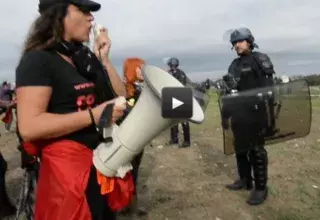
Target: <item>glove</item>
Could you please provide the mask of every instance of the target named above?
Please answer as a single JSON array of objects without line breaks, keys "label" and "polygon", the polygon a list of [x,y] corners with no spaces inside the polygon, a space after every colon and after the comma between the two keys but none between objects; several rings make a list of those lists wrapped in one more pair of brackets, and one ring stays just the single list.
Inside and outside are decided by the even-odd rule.
[{"label": "glove", "polygon": [[225,75],[222,77],[223,81],[227,82],[231,80],[231,76],[228,74],[226,75]]},{"label": "glove", "polygon": [[223,76],[223,80],[226,84],[229,89],[237,89],[237,87],[238,85],[236,80],[233,75],[229,74]]},{"label": "glove", "polygon": [[129,163],[129,164],[121,166],[117,171],[116,176],[116,177],[120,177],[121,179],[125,177],[125,176],[129,171],[133,169],[132,165]]}]

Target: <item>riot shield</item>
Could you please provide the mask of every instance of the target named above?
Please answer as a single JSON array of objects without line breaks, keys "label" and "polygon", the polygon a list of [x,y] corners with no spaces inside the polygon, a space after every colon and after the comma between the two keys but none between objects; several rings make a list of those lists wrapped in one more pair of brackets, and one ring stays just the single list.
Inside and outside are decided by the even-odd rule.
[{"label": "riot shield", "polygon": [[269,145],[289,140],[303,137],[308,135],[310,131],[312,114],[312,110],[310,93],[308,85],[305,80],[298,80],[283,84],[279,84],[269,87],[255,89],[228,95],[223,95],[219,97],[219,104],[222,122],[223,131],[224,153],[228,155],[235,153],[248,151],[258,145]]},{"label": "riot shield", "polygon": [[187,80],[186,87],[191,88],[193,92],[193,95],[198,102],[201,107],[202,108],[205,113],[206,111],[206,109],[210,99],[209,94],[208,96],[207,91],[205,92],[201,91],[196,87],[195,83],[193,83],[187,76]]}]

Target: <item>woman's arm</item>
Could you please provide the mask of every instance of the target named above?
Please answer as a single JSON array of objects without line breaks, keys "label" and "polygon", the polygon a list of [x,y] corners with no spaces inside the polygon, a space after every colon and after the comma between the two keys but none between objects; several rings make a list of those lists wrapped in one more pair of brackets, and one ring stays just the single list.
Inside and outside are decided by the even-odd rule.
[{"label": "woman's arm", "polygon": [[109,52],[111,45],[111,41],[109,37],[108,38],[107,30],[106,28],[102,28],[101,30],[100,28],[100,34],[95,39],[94,48],[94,52],[97,57],[102,63],[105,67],[107,71],[109,77],[114,90],[117,94],[119,96],[125,96],[125,89],[122,81],[116,70],[113,66],[109,58]]},{"label": "woman's arm", "polygon": [[[25,87],[21,87],[17,89],[17,114],[19,131],[24,141],[31,141],[41,139],[48,139],[66,135],[84,128],[91,125],[92,122],[88,111],[77,112],[66,114],[54,114],[46,112],[52,89],[46,86],[29,86]],[[107,102],[98,106],[92,110],[96,122],[99,120],[102,110],[106,106]]]},{"label": "woman's arm", "polygon": [[[31,141],[41,139],[48,139],[66,135],[82,129],[90,125],[92,122],[89,111],[85,111],[65,114],[53,114],[47,112],[48,104],[52,94],[52,84],[53,84],[50,66],[50,54],[43,51],[33,51],[24,55],[16,70],[16,83],[17,87],[16,91],[17,107],[17,114],[19,131],[24,141]],[[102,112],[106,105],[114,102],[116,100],[110,100],[99,105],[92,109],[93,116],[96,124],[99,120]],[[122,112],[114,109],[113,114],[114,121],[121,116]]]},{"label": "woman's arm", "polygon": [[115,69],[109,59],[104,59],[103,64],[104,65],[106,69],[112,85],[114,89],[118,96],[125,96],[125,87],[123,83],[123,82],[120,77],[117,73],[116,69]]}]

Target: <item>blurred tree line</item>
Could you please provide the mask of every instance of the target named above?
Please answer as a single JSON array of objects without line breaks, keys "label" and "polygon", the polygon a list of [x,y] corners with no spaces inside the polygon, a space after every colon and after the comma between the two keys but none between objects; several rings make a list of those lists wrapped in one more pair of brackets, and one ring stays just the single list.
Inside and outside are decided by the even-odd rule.
[{"label": "blurred tree line", "polygon": [[[292,81],[302,79],[306,79],[307,83],[308,81],[309,86],[320,86],[320,74],[311,74],[309,75],[299,75],[291,76],[289,77],[290,81]],[[206,80],[210,82],[210,85],[214,86],[218,83],[217,82],[221,81],[221,79],[215,80],[215,81],[208,79]],[[274,79],[274,80],[276,84],[280,84],[282,82],[280,77],[276,76]]]},{"label": "blurred tree line", "polygon": [[[292,81],[302,79],[306,79],[310,87],[311,86],[320,86],[320,74],[312,74],[308,75],[299,75],[291,76],[289,77],[290,81]],[[190,84],[196,88],[197,90],[204,91],[211,87],[217,87],[217,86],[221,80],[221,79],[212,80],[207,78],[207,79],[199,83],[196,83],[189,80],[189,84]],[[274,80],[276,84],[278,84],[282,83],[280,76],[275,76]]]},{"label": "blurred tree line", "polygon": [[301,76],[299,77],[301,78],[305,78],[307,81],[310,87],[311,86],[319,86],[320,84],[320,75],[318,74],[311,74],[313,75]]}]

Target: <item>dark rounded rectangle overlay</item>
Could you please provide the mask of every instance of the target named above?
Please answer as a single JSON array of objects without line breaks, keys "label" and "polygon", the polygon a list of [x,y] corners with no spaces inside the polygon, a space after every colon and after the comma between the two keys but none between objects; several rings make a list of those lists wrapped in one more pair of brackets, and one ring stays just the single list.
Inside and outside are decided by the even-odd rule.
[{"label": "dark rounded rectangle overlay", "polygon": [[[183,87],[166,87],[162,89],[162,117],[164,118],[179,119],[188,119],[192,117],[193,115],[193,93],[191,88]],[[173,98],[177,99],[178,100],[183,103],[183,104],[175,108],[173,108]]]}]

